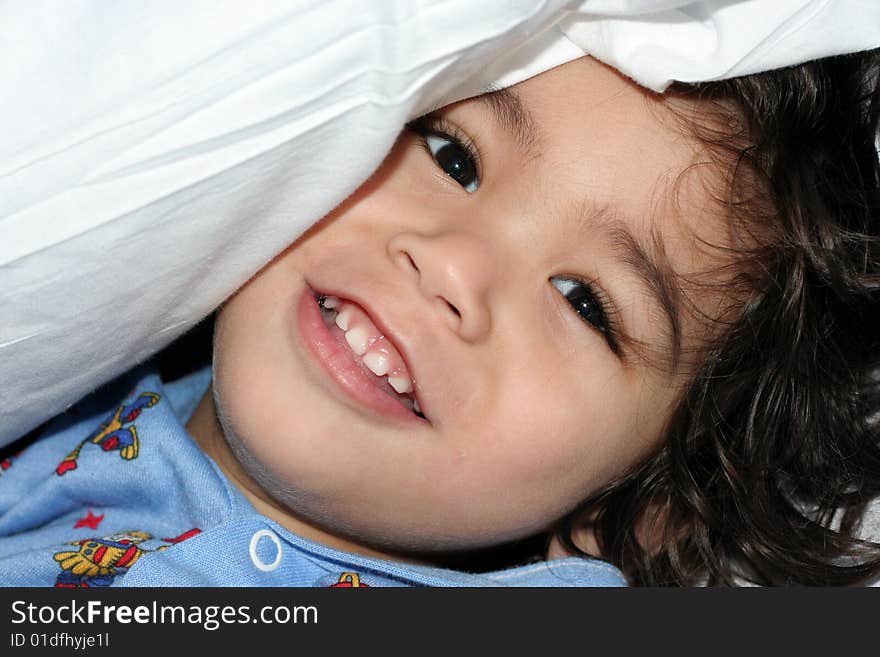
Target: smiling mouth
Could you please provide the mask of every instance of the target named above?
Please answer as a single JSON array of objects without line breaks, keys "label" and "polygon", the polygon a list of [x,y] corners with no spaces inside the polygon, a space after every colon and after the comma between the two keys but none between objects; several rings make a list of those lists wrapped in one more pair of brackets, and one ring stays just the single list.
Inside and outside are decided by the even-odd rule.
[{"label": "smiling mouth", "polygon": [[376,326],[363,308],[349,300],[313,291],[325,327],[338,344],[346,350],[353,361],[360,367],[366,379],[418,418],[426,420],[414,391],[414,382],[403,358],[397,348]]}]

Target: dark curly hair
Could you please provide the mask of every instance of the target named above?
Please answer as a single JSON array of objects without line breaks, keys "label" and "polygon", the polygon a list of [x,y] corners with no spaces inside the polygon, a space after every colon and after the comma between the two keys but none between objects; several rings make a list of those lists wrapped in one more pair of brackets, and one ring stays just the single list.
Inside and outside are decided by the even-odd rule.
[{"label": "dark curly hair", "polygon": [[880,545],[858,539],[858,526],[868,502],[880,495],[880,398],[877,375],[880,364],[880,167],[877,149],[880,54],[879,50],[809,62],[798,66],[716,82],[674,86],[666,93],[709,119],[686,118],[690,127],[722,166],[724,194],[717,195],[731,226],[749,226],[761,245],[740,250],[741,287],[749,289],[736,317],[706,349],[701,367],[670,422],[661,448],[636,470],[604,487],[561,524],[557,535],[569,549],[579,553],[572,533],[587,525],[593,532],[603,557],[621,568],[634,585],[733,584],[737,583],[833,585],[856,584],[880,573]]}]

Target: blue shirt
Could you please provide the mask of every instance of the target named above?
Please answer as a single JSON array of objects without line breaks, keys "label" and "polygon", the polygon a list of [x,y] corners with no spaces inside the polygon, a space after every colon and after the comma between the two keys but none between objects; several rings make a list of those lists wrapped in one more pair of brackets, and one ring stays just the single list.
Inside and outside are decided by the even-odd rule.
[{"label": "blue shirt", "polygon": [[211,381],[209,367],[165,386],[154,372],[140,367],[104,387],[50,422],[39,440],[0,464],[0,585],[78,587],[133,586],[624,586],[626,581],[615,567],[597,560],[575,558],[547,561],[495,572],[475,574],[364,557],[336,550],[297,536],[256,511],[190,437],[184,425]]}]

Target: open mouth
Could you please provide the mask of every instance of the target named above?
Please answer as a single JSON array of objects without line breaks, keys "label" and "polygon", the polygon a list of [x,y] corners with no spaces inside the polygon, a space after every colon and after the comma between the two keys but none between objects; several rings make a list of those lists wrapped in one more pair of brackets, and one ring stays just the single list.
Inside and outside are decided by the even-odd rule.
[{"label": "open mouth", "polygon": [[[377,388],[409,412],[419,418],[427,420],[422,411],[415,393],[415,383],[399,350],[375,324],[365,310],[352,301],[318,292],[312,291],[318,309],[326,331],[336,344],[336,357],[348,360],[349,366],[341,378],[346,381],[353,379],[369,382],[370,386]],[[337,371],[344,368],[334,366],[330,370]]]}]

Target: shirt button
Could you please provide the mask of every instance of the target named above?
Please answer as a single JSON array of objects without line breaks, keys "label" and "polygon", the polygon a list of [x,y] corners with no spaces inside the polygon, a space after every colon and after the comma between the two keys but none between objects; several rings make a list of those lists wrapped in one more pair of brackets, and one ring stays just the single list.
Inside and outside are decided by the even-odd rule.
[{"label": "shirt button", "polygon": [[[268,572],[273,571],[278,568],[281,562],[283,549],[281,542],[277,535],[269,529],[262,529],[257,531],[252,535],[249,546],[249,553],[251,560],[255,567],[264,572]],[[266,558],[270,556],[272,552],[271,544],[274,544],[274,560],[267,562]]]}]

